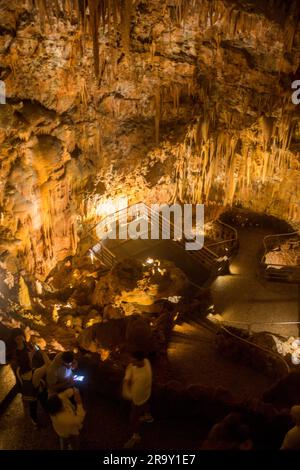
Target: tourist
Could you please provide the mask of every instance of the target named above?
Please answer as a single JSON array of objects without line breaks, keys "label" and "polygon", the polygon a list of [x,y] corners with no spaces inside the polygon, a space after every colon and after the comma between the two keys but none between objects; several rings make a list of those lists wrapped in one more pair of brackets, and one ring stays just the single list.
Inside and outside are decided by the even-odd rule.
[{"label": "tourist", "polygon": [[74,353],[67,351],[62,353],[58,353],[50,364],[47,369],[47,383],[49,396],[60,392],[68,388],[73,387],[74,383],[73,376],[73,370],[76,366],[76,362],[74,359]]},{"label": "tourist", "polygon": [[287,432],[283,441],[281,448],[283,450],[300,450],[300,407],[298,404],[297,406],[293,406],[291,409],[291,415],[293,420],[295,424],[295,426]]},{"label": "tourist", "polygon": [[24,358],[25,362],[28,355],[31,361],[31,359],[34,351],[32,347],[26,340],[23,330],[19,328],[16,328],[12,330],[9,342],[8,343],[8,356],[10,360],[10,364],[12,369],[15,374],[18,367],[20,367],[21,363]]},{"label": "tourist", "polygon": [[38,427],[37,410],[39,400],[45,409],[45,403],[47,399],[46,380],[46,371],[49,360],[46,353],[42,352],[42,355],[44,359],[44,365],[33,370],[31,360],[29,354],[23,355],[20,359],[20,363],[16,370],[16,375],[19,387],[19,390],[22,396],[25,415],[29,410],[29,414],[32,423]]},{"label": "tourist", "polygon": [[125,444],[124,448],[130,448],[140,441],[141,437],[139,431],[141,422],[152,422],[153,418],[149,412],[149,400],[151,395],[152,381],[152,372],[151,365],[148,359],[145,358],[145,353],[138,351],[132,354],[132,362],[128,365],[123,382],[123,396],[131,401],[131,413],[130,420],[133,434],[129,441]]},{"label": "tourist", "polygon": [[[61,450],[67,449],[71,450],[78,449],[79,445],[79,436],[86,413],[83,407],[82,400],[79,392],[76,388],[70,389],[70,388],[60,393],[53,395],[48,399],[47,408],[50,415],[53,427],[59,437]],[[71,400],[73,398],[75,404],[73,404]]]},{"label": "tourist", "polygon": [[38,426],[37,411],[38,401],[38,387],[35,387],[33,383],[33,371],[31,365],[30,359],[28,355],[24,355],[21,360],[21,364],[16,370],[16,374],[18,381],[22,398],[25,416],[29,410],[29,415],[34,426]]}]

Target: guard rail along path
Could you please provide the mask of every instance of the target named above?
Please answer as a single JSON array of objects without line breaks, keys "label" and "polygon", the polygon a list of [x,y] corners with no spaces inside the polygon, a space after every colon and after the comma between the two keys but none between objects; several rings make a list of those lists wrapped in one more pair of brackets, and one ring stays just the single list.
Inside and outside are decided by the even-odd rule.
[{"label": "guard rail along path", "polygon": [[267,254],[278,249],[285,242],[289,244],[291,249],[300,249],[300,232],[298,231],[289,233],[266,236],[263,241],[264,247],[264,254],[261,260],[261,266],[264,277],[269,281],[273,281],[289,283],[300,284],[300,266],[297,262],[293,265],[289,264],[279,264],[267,262]]},{"label": "guard rail along path", "polygon": [[[192,259],[211,271],[213,277],[221,273],[225,264],[236,249],[238,245],[238,234],[236,229],[219,220],[214,221],[217,227],[216,233],[217,239],[204,244],[203,248],[199,250],[189,251],[185,251],[187,256],[192,258]],[[162,237],[175,232],[174,224],[160,213],[152,209],[143,202],[138,203],[115,212],[105,217],[101,222],[108,226],[117,220],[122,221],[122,217],[131,206],[138,206],[140,217],[149,220],[149,216],[153,220],[158,223],[160,232]],[[96,234],[96,229],[99,222],[92,227],[88,231],[80,240],[84,242],[86,239],[93,246],[86,250],[96,257],[107,267],[112,267],[117,261],[116,257],[108,248],[103,245]],[[186,240],[183,238],[179,240],[170,240],[177,244],[184,250]]]}]

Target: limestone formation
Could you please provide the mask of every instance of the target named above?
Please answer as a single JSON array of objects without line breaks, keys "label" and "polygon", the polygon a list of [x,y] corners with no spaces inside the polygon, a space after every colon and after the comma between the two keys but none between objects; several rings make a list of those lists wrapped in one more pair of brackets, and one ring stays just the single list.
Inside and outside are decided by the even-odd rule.
[{"label": "limestone formation", "polygon": [[81,235],[103,216],[105,203],[126,196],[132,201],[161,202],[203,202],[214,209],[232,205],[238,205],[287,219],[296,227],[299,223],[300,176],[299,169],[299,108],[291,102],[292,83],[297,77],[300,53],[299,1],[249,0],[152,0],[85,2],[69,0],[64,2],[1,0],[0,79],[5,83],[6,104],[0,104],[0,260],[13,275],[22,268],[44,281],[57,262],[75,254]]}]

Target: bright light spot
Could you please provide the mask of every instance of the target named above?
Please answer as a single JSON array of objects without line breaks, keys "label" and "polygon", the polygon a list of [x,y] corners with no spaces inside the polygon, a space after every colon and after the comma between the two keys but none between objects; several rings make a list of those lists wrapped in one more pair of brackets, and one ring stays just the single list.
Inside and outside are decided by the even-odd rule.
[{"label": "bright light spot", "polygon": [[109,198],[99,203],[98,204],[96,208],[96,215],[98,216],[105,217],[128,207],[128,201],[127,196],[118,196],[120,197],[113,198]]},{"label": "bright light spot", "polygon": [[178,303],[182,297],[180,296],[171,296],[166,299],[172,303]]},{"label": "bright light spot", "polygon": [[292,347],[296,349],[299,348],[300,348],[300,338],[297,338],[297,339],[293,341],[292,346]]},{"label": "bright light spot", "polygon": [[297,351],[299,352],[294,352],[291,357],[292,363],[295,365],[299,365],[300,363],[300,350]]},{"label": "bright light spot", "polygon": [[95,255],[94,254],[92,250],[90,250],[90,256],[92,264],[94,264]]},{"label": "bright light spot", "polygon": [[100,242],[98,243],[97,244],[93,246],[92,250],[95,254],[95,252],[97,253],[102,250],[102,246]]},{"label": "bright light spot", "polygon": [[147,258],[146,263],[149,264],[153,264],[154,263],[154,259],[150,258]]},{"label": "bright light spot", "polygon": [[186,323],[184,323],[180,325],[176,324],[173,330],[175,332],[187,334],[190,333],[195,332],[195,328],[193,326]]}]

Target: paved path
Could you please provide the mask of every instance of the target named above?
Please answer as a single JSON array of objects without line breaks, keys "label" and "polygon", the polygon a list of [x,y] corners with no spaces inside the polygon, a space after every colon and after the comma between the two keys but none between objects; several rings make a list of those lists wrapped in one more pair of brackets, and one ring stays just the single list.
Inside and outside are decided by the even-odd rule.
[{"label": "paved path", "polygon": [[[214,281],[211,287],[216,312],[222,315],[223,319],[238,322],[266,322],[297,321],[298,314],[297,297],[298,293],[297,286],[292,285],[266,282],[259,278],[258,270],[263,237],[271,233],[261,229],[239,229],[240,250],[231,265],[231,275],[221,276]],[[237,398],[245,396],[259,397],[272,383],[271,379],[260,373],[250,368],[223,358],[219,351],[216,351],[214,344],[214,336],[199,324],[185,324],[175,329],[168,353],[171,366],[178,379],[186,383],[194,383],[199,382],[205,385],[212,385],[221,386],[227,389]],[[298,329],[296,325],[284,326],[279,326],[267,324],[253,324],[253,331],[271,331],[286,335],[298,335]],[[242,323],[235,326],[246,327]]]},{"label": "paved path", "polygon": [[265,375],[249,367],[237,363],[223,357],[221,353],[216,349],[214,339],[214,334],[208,331],[199,324],[184,324],[175,328],[168,350],[168,355],[172,374],[180,381],[186,384],[192,384],[199,383],[206,386],[213,387],[222,387],[229,391],[238,400],[244,398],[257,397],[261,397],[262,393],[272,385],[273,381]]},{"label": "paved path", "polygon": [[[231,271],[232,275],[222,276],[216,279],[212,285],[212,292],[216,310],[217,313],[221,314],[224,320],[244,322],[279,322],[298,321],[298,289],[296,285],[278,283],[274,283],[262,280],[258,275],[259,261],[263,238],[271,232],[261,229],[239,229],[239,235],[240,247],[239,252],[231,264]],[[273,325],[265,323],[253,325],[253,331],[262,331],[267,330],[287,336],[291,335],[298,336],[298,329],[297,325]]]}]

